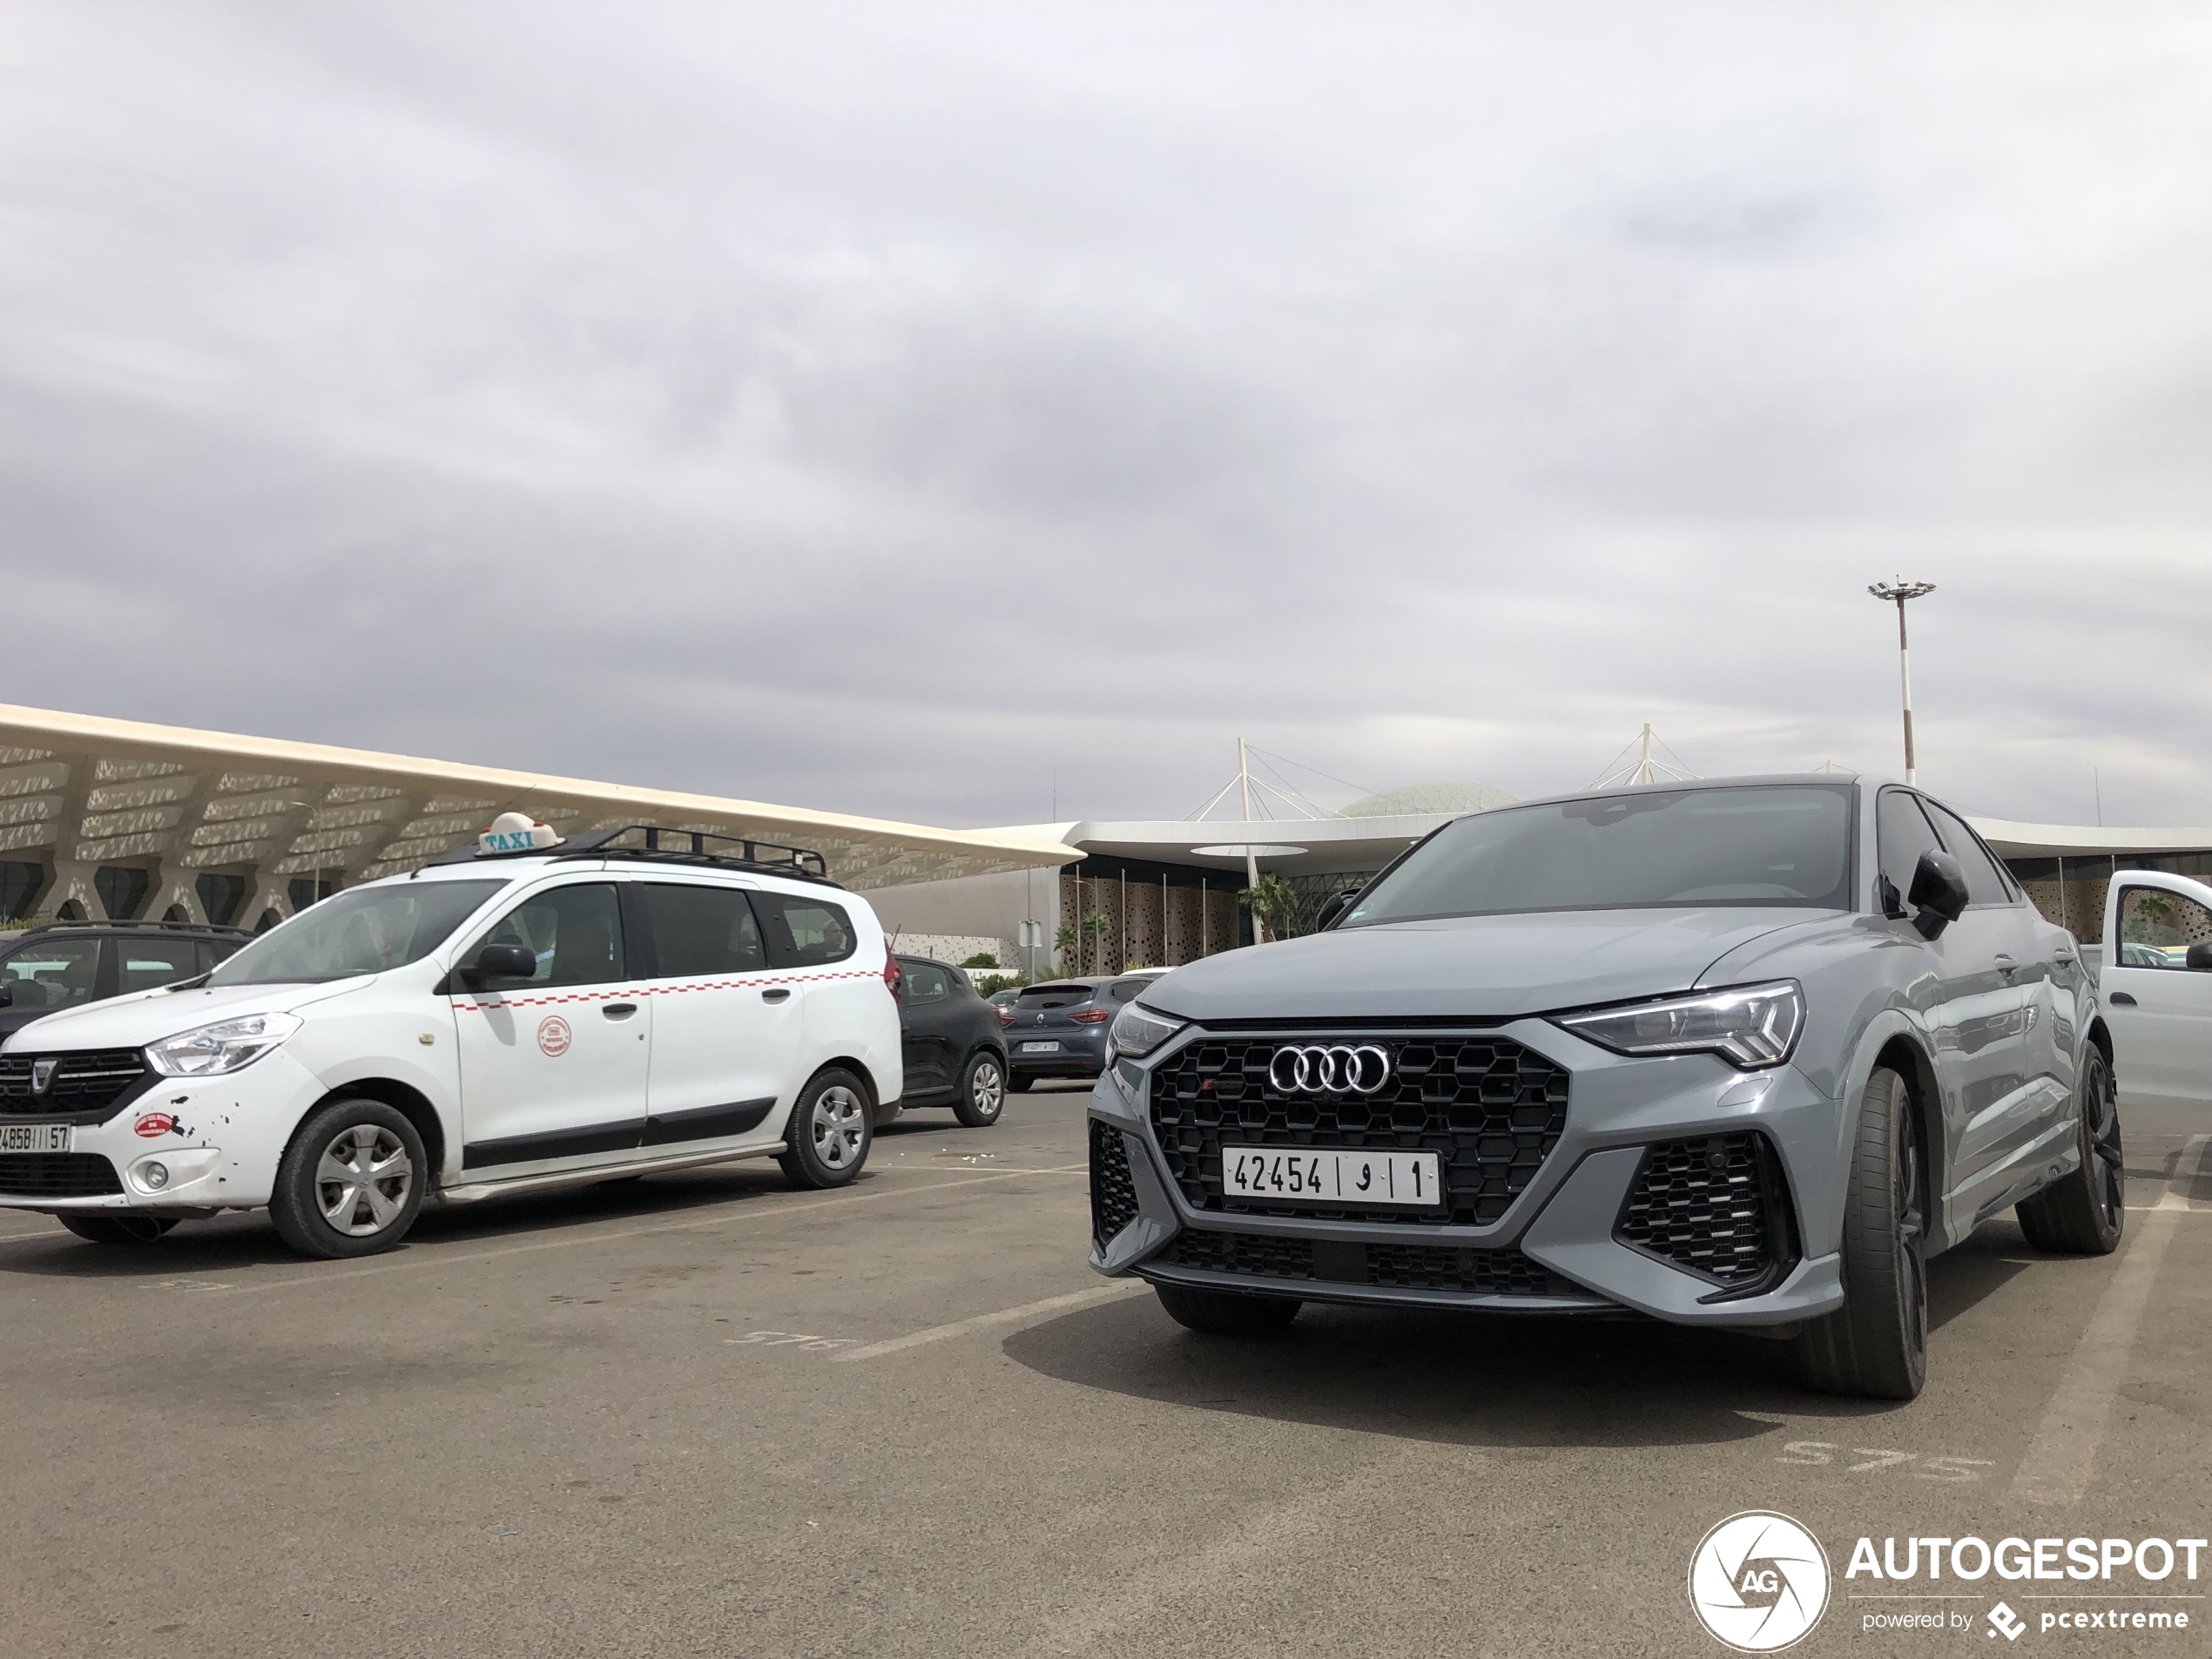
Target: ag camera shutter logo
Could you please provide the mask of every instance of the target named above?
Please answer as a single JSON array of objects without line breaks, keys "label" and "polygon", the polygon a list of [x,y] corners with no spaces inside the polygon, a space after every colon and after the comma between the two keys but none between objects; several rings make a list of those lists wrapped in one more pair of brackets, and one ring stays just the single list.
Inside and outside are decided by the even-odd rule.
[{"label": "ag camera shutter logo", "polygon": [[1751,1511],[1728,1517],[1707,1533],[1694,1552],[1688,1584],[1690,1603],[1700,1622],[1714,1638],[1743,1653],[1770,1653],[1791,1647],[1811,1632],[1824,1614],[1830,1597],[1831,1573],[1824,1550],[1811,1532],[1791,1518],[1770,1512]]}]

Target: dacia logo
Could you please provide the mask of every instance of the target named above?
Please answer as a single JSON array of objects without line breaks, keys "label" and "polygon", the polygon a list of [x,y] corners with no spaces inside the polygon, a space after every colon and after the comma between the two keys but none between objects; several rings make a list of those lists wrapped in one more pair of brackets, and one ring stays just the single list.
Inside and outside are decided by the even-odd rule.
[{"label": "dacia logo", "polygon": [[53,1079],[60,1062],[59,1058],[41,1058],[34,1061],[32,1067],[32,1081],[34,1094],[44,1095],[49,1092]]}]

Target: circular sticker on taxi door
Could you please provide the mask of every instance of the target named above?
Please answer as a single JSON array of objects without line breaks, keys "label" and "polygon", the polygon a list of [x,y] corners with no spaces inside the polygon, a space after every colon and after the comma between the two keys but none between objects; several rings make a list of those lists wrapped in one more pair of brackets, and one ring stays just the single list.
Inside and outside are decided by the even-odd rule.
[{"label": "circular sticker on taxi door", "polygon": [[568,1022],[561,1016],[554,1015],[543,1018],[537,1029],[537,1043],[543,1053],[550,1057],[558,1057],[566,1052],[572,1042],[572,1031]]}]

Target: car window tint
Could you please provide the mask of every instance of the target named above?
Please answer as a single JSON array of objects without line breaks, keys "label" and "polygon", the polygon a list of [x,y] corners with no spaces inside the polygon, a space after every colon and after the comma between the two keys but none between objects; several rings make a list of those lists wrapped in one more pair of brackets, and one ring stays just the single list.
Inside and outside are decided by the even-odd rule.
[{"label": "car window tint", "polygon": [[830,901],[759,891],[751,895],[764,932],[770,961],[777,967],[807,967],[834,962],[852,956],[857,947],[856,934],[846,911]]},{"label": "car window tint", "polygon": [[768,966],[759,926],[744,890],[690,884],[651,883],[644,885],[644,905],[651,922],[659,977],[691,977],[756,971]]},{"label": "car window tint", "polygon": [[1089,1001],[1094,989],[1089,984],[1056,983],[1026,988],[1021,991],[1018,1006],[1025,1009],[1050,1009],[1079,1004]]},{"label": "car window tint", "polygon": [[500,980],[499,986],[566,986],[611,982],[625,976],[624,942],[616,890],[610,883],[593,883],[558,887],[537,893],[494,922],[480,943],[522,945],[537,956],[537,968],[527,981]]},{"label": "car window tint", "polygon": [[126,939],[117,941],[121,953],[120,992],[125,994],[155,988],[199,973],[200,949],[196,941],[167,939],[154,940]]},{"label": "car window tint", "polygon": [[18,1010],[57,1008],[91,1000],[95,989],[100,941],[91,939],[33,941],[8,960],[1,972],[12,995],[12,1007]]},{"label": "car window tint", "polygon": [[903,988],[909,1004],[917,1004],[943,1000],[950,995],[951,988],[946,971],[936,964],[902,959]]},{"label": "car window tint", "polygon": [[1116,981],[1109,987],[1111,999],[1117,1002],[1128,1002],[1136,999],[1151,981],[1144,979],[1129,979]]},{"label": "car window tint", "polygon": [[2184,895],[2158,888],[2127,887],[2121,894],[2118,929],[2120,967],[2186,970],[2188,947],[2212,941],[2212,910]]},{"label": "car window tint", "polygon": [[1959,859],[1966,876],[1970,904],[2003,904],[2012,902],[2012,894],[1991,857],[1958,815],[1931,799],[1925,805],[1947,850]]},{"label": "car window tint", "polygon": [[1944,850],[1914,796],[1901,789],[1891,788],[1882,791],[1877,807],[1877,832],[1879,872],[1893,891],[1894,904],[1900,909],[1905,907],[1919,858],[1926,852]]}]

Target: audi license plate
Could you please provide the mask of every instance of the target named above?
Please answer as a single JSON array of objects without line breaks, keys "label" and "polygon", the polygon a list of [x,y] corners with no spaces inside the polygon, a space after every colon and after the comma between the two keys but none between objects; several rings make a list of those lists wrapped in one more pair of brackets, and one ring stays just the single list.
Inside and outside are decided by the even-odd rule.
[{"label": "audi license plate", "polygon": [[1438,1155],[1433,1152],[1396,1152],[1224,1146],[1222,1154],[1224,1197],[1275,1203],[1304,1201],[1317,1205],[1371,1204],[1404,1208],[1437,1205],[1442,1199]]},{"label": "audi license plate", "polygon": [[1060,1043],[1056,1041],[1025,1041],[1019,1045],[1022,1053],[1053,1053],[1060,1051]]},{"label": "audi license plate", "polygon": [[0,1152],[67,1153],[72,1149],[72,1126],[64,1123],[15,1123],[0,1125]]}]

